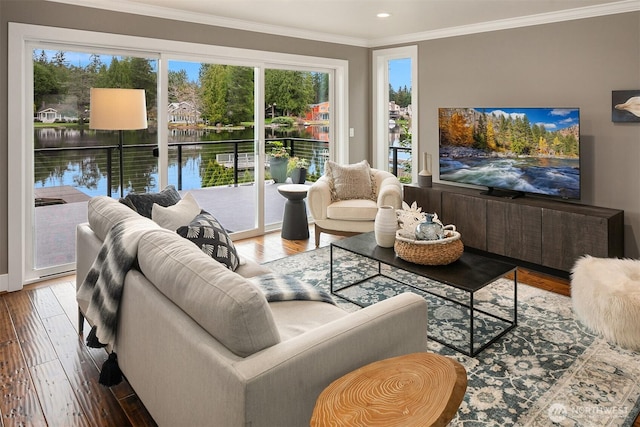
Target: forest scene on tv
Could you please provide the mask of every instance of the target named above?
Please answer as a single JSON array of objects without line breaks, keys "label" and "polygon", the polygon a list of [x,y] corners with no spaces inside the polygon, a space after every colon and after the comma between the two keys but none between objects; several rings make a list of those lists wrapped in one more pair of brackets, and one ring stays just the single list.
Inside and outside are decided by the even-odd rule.
[{"label": "forest scene on tv", "polygon": [[532,193],[579,200],[580,194],[579,124],[579,110],[563,108],[439,108],[440,179],[444,180],[527,193]]}]

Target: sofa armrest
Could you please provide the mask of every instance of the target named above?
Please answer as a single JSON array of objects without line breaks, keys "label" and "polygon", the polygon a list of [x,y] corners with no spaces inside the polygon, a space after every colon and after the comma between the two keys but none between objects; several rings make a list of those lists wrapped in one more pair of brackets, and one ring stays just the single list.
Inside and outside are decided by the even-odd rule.
[{"label": "sofa armrest", "polygon": [[[255,354],[235,363],[239,375],[245,378],[248,400],[258,404],[247,409],[246,423],[258,425],[301,425],[301,421],[309,422],[317,397],[332,381],[358,368],[374,361],[409,353],[426,351],[427,321],[427,302],[415,293],[405,293],[372,305]],[[287,420],[282,420],[282,408],[287,408]]]},{"label": "sofa armrest", "polygon": [[85,278],[101,249],[103,243],[90,226],[89,223],[82,223],[77,225],[76,230],[76,275],[77,289]]},{"label": "sofa armrest", "polygon": [[307,195],[309,209],[314,220],[322,220],[327,219],[327,208],[331,203],[331,192],[328,180],[325,176],[321,176],[310,188]]},{"label": "sofa armrest", "polygon": [[397,177],[392,175],[383,179],[379,186],[378,193],[377,204],[378,206],[391,205],[396,209],[400,209],[402,205],[402,186]]}]

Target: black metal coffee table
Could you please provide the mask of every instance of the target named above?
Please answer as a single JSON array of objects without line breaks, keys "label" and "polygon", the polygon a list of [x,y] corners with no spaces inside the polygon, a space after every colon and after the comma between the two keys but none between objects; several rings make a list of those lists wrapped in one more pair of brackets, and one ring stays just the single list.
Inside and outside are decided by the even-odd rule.
[{"label": "black metal coffee table", "polygon": [[[345,294],[349,288],[361,286],[377,277],[384,277],[392,280],[423,296],[427,294],[468,310],[469,332],[469,345],[468,350],[445,340],[434,333],[428,332],[430,338],[466,355],[475,356],[508,332],[517,325],[517,266],[477,254],[465,251],[459,260],[444,266],[424,266],[407,262],[396,256],[393,248],[383,248],[376,245],[374,234],[370,232],[331,243],[330,274],[330,292],[363,308],[367,304]],[[474,294],[506,275],[513,272],[513,306],[510,318],[505,318],[501,308],[490,313],[485,307],[486,300],[481,309],[474,300]],[[377,262],[377,270],[368,276],[353,282],[336,286],[335,269],[334,263],[339,256],[340,249]],[[495,330],[488,340],[474,346],[474,322],[478,316],[482,316],[483,322],[496,322],[490,328]],[[415,276],[436,281],[441,286],[455,288],[459,294],[461,291],[465,298],[450,297],[434,291],[434,287],[428,284],[418,285]]]}]

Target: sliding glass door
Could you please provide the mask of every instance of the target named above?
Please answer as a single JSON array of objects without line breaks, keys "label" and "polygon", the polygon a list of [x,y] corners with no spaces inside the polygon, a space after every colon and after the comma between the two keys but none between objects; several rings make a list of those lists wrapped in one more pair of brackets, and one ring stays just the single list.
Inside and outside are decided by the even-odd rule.
[{"label": "sliding glass door", "polygon": [[282,220],[285,199],[277,193],[277,187],[283,184],[313,184],[324,172],[324,162],[330,158],[332,129],[331,88],[331,73],[327,71],[311,70],[303,68],[295,69],[288,67],[274,68],[270,67],[265,70],[265,87],[264,114],[267,167],[265,185],[265,202],[264,217],[266,228],[277,228]]},{"label": "sliding glass door", "polygon": [[[348,125],[346,118],[348,65],[347,61],[92,32],[12,23],[8,26],[10,57],[24,58],[8,64],[10,82],[9,96],[14,106],[9,113],[9,202],[9,240],[21,246],[9,254],[9,281],[18,289],[25,283],[75,269],[75,226],[86,219],[87,199],[98,195],[118,198],[131,192],[154,192],[173,184],[181,193],[193,192],[202,208],[215,215],[236,239],[256,235],[280,226],[285,199],[276,190],[280,184],[292,182],[292,162],[287,162],[284,181],[275,183],[267,152],[278,141],[305,167],[307,184],[321,175],[324,162],[337,149],[336,161],[348,161]],[[121,145],[118,131],[93,130],[90,124],[90,88],[144,88],[146,95],[148,129],[124,131]],[[274,92],[267,86],[284,72],[284,84]]]},{"label": "sliding glass door", "polygon": [[[30,49],[33,59],[33,117],[30,121],[33,129],[32,166],[28,179],[33,183],[33,199],[28,207],[32,221],[30,242],[33,249],[32,266],[40,274],[50,274],[75,269],[75,229],[77,224],[87,221],[87,202],[90,197],[101,195],[119,197],[133,191],[138,192],[156,191],[158,187],[157,172],[157,159],[152,155],[156,147],[157,79],[157,58],[114,53],[103,50],[79,51],[75,48],[41,44]],[[94,130],[90,121],[90,88],[128,88],[145,89],[148,129],[124,131],[121,145],[118,130]]]},{"label": "sliding glass door", "polygon": [[258,229],[256,171],[260,166],[255,127],[255,67],[177,60],[168,60],[167,144],[168,148],[168,184],[174,185],[181,193],[191,192],[203,209],[214,215],[228,231],[234,233],[251,231]]}]

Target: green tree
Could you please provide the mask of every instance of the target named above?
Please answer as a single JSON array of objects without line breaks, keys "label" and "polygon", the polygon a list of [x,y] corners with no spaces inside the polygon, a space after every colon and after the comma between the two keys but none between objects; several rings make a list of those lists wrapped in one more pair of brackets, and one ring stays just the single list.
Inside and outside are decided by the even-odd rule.
[{"label": "green tree", "polygon": [[226,123],[227,116],[226,93],[227,95],[228,73],[227,66],[218,64],[201,64],[200,76],[202,95],[202,117],[212,123]]},{"label": "green tree", "polygon": [[309,105],[313,103],[315,98],[312,78],[311,73],[298,71],[287,70],[267,69],[265,72],[265,103],[271,105],[276,104],[278,109],[282,111],[287,115],[295,115],[299,116],[305,113],[309,109]]},{"label": "green tree", "polygon": [[58,94],[62,92],[63,88],[58,79],[55,72],[49,64],[38,61],[33,63],[34,83],[34,100],[35,108],[38,109],[44,105],[46,96]]},{"label": "green tree", "polygon": [[226,115],[229,122],[238,124],[244,121],[253,121],[254,117],[254,73],[253,68],[235,66],[230,68],[227,77],[227,92],[226,96],[227,104],[227,110]]},{"label": "green tree", "polygon": [[210,159],[207,164],[202,173],[202,188],[223,185],[228,185],[233,183],[233,169],[220,164],[215,159]]},{"label": "green tree", "polygon": [[314,103],[317,104],[329,101],[328,100],[329,90],[329,73],[312,73],[312,79],[315,96]]},{"label": "green tree", "polygon": [[129,76],[128,81],[129,86],[120,86],[126,88],[141,89],[145,89],[145,95],[148,108],[152,108],[155,104],[157,93],[157,77],[151,66],[151,60],[135,57],[124,59]]},{"label": "green tree", "polygon": [[128,66],[126,62],[120,61],[117,57],[113,57],[106,71],[100,73],[99,77],[96,83],[98,87],[111,88],[131,88],[131,83]]}]

